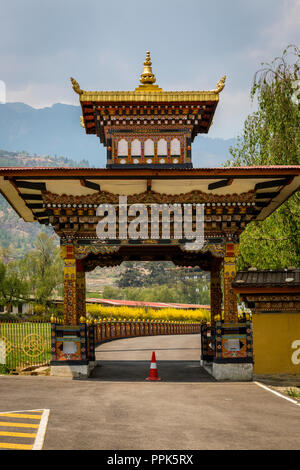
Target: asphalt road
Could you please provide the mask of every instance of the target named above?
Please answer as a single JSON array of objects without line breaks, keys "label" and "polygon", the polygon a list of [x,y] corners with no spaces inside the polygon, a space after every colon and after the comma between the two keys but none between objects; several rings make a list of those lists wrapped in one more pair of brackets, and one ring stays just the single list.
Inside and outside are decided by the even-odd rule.
[{"label": "asphalt road", "polygon": [[[74,380],[66,378],[41,376],[0,376],[0,412],[42,409],[50,410],[43,450],[112,450],[160,450],[269,449],[300,449],[300,407],[273,394],[254,383],[223,383],[214,381],[199,365],[200,349],[199,335],[169,336],[124,339],[103,344],[98,350],[97,357],[101,364],[95,371],[92,378],[85,380]],[[158,375],[163,379],[159,382],[149,382],[145,380],[149,373],[152,350],[156,353]]]}]

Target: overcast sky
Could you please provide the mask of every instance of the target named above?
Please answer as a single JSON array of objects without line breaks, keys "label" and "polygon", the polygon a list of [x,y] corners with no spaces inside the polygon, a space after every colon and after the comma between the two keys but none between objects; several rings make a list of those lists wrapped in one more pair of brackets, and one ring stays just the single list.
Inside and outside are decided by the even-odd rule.
[{"label": "overcast sky", "polygon": [[20,101],[35,107],[46,107],[58,102],[78,105],[78,96],[73,92],[69,77],[74,76],[84,90],[133,90],[138,85],[146,50],[150,50],[157,84],[165,90],[212,90],[220,78],[226,73],[227,77],[226,86],[220,96],[220,101],[209,136],[226,138],[235,137],[241,132],[244,119],[251,110],[249,93],[254,73],[259,69],[262,62],[269,62],[282,53],[287,44],[300,44],[300,0],[147,0],[0,0],[0,79],[6,83],[8,102]]}]

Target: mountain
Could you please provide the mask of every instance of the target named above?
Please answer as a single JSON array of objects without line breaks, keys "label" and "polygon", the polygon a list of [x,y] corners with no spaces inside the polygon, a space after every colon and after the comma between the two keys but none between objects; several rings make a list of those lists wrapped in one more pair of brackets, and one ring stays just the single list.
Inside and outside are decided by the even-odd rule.
[{"label": "mountain", "polygon": [[[36,237],[41,231],[46,232],[49,236],[54,234],[52,227],[43,226],[35,222],[30,223],[22,220],[8,203],[2,195],[0,195],[0,252],[3,248],[9,258],[13,259],[21,257],[34,247],[34,242]],[[14,166],[23,167],[57,167],[62,166],[69,167],[80,166],[89,167],[89,162],[85,160],[78,162],[62,157],[58,157],[31,155],[27,152],[15,152],[0,150],[0,167],[10,167]]]},{"label": "mountain", "polygon": [[[86,135],[80,124],[81,107],[57,103],[49,107],[37,109],[23,103],[0,104],[0,148],[15,152],[19,152],[25,150],[33,155],[64,156],[75,161],[88,160],[91,166],[100,167],[106,167],[106,150],[100,142],[98,137],[93,135]],[[221,166],[229,157],[229,147],[235,143],[237,139],[218,139],[200,135],[195,139],[192,149],[192,156],[194,167],[208,167]]]},{"label": "mountain", "polygon": [[63,156],[78,161],[85,159],[89,161],[90,164],[98,167],[105,166],[106,152],[96,136],[86,134],[80,123],[81,107],[62,104],[54,104],[53,106],[39,109],[33,108],[23,103],[7,103],[5,104],[0,104],[0,148],[16,152],[25,150],[31,154],[58,156]]},{"label": "mountain", "polygon": [[58,156],[52,157],[49,155],[30,155],[27,151],[17,152],[8,151],[0,149],[0,167],[82,167],[86,168],[90,166],[88,160],[82,160],[76,163],[75,161],[62,156]]}]

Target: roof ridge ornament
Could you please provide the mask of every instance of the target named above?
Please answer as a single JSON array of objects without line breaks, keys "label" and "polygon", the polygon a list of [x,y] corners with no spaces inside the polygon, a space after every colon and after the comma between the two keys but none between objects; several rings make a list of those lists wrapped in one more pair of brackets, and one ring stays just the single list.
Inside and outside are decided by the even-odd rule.
[{"label": "roof ridge ornament", "polygon": [[225,87],[226,75],[224,75],[218,82],[216,86],[216,89],[212,90],[212,91],[216,93],[220,93],[224,88]]},{"label": "roof ridge ornament", "polygon": [[72,77],[70,77],[70,79],[72,83],[73,90],[78,94],[80,95],[84,93],[84,90],[81,89],[79,83]]}]

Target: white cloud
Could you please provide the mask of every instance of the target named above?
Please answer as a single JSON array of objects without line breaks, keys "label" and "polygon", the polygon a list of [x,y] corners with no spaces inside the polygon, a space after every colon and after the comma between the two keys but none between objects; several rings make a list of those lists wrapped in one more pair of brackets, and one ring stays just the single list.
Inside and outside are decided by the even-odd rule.
[{"label": "white cloud", "polygon": [[269,39],[270,43],[274,46],[280,45],[282,41],[287,42],[294,38],[296,40],[300,38],[299,34],[300,30],[300,4],[299,0],[285,0],[283,4],[282,11],[280,16],[277,21],[266,30],[266,35]]},{"label": "white cloud", "polygon": [[249,48],[248,53],[248,58],[257,63],[260,62],[268,62],[277,56],[281,55],[286,46],[290,44],[299,44],[300,40],[300,0],[284,0],[278,14],[277,19],[265,28],[261,33],[261,41],[262,47],[254,48]]},{"label": "white cloud", "polygon": [[60,89],[58,88],[56,83],[32,83],[24,88],[16,90],[11,89],[7,85],[7,102],[23,102],[35,108],[42,108],[51,106],[55,103],[59,103],[75,105],[79,105],[78,95],[74,93],[70,84],[69,86],[70,90],[64,88]]}]

